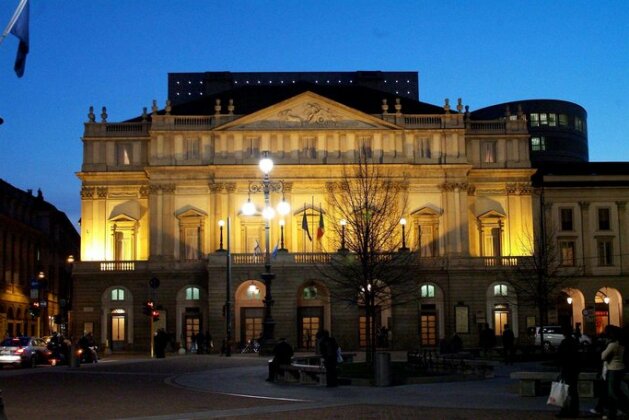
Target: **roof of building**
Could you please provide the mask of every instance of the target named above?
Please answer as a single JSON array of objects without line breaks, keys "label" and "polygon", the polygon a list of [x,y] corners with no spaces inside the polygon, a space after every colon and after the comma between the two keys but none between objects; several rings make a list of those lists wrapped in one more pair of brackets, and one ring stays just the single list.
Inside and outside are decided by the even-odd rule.
[{"label": "roof of building", "polygon": [[[171,111],[171,115],[213,115],[216,99],[220,99],[223,108],[222,113],[226,113],[226,109],[229,99],[233,100],[236,115],[248,115],[305,92],[309,91],[368,114],[382,114],[383,99],[387,99],[388,113],[395,113],[396,99],[399,99],[402,106],[401,112],[405,114],[445,114],[443,107],[438,106],[362,86],[344,86],[322,85],[306,82],[299,82],[294,84],[266,86],[262,85],[251,85],[240,87],[204,97],[204,98],[181,104],[173,105]],[[128,121],[140,121],[142,117],[137,117]],[[158,114],[163,115],[165,110],[161,109]]]}]

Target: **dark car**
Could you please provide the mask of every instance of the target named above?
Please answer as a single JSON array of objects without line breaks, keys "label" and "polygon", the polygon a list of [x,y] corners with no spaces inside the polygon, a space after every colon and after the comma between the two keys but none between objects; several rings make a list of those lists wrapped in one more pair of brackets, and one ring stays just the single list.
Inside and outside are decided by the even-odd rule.
[{"label": "dark car", "polygon": [[0,344],[0,366],[7,364],[16,365],[20,364],[25,367],[34,367],[38,364],[43,364],[48,363],[50,353],[44,340],[38,337],[14,337],[4,339]]}]

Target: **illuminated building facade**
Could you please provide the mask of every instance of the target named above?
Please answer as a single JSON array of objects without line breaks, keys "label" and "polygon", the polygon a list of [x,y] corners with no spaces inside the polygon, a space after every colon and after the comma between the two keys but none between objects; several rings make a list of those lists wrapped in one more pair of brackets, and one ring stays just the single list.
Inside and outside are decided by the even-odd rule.
[{"label": "illuminated building facade", "polygon": [[[312,234],[322,218],[326,226],[340,223],[326,206],[329,183],[341,178],[343,168],[364,157],[387,169],[393,178],[406,181],[408,196],[406,243],[422,259],[415,269],[417,278],[414,304],[383,305],[377,316],[378,324],[391,330],[391,346],[398,348],[437,347],[439,340],[458,333],[468,347],[478,345],[478,327],[488,322],[499,335],[506,322],[512,325],[516,335],[525,335],[526,327],[535,322],[535,309],[519,305],[508,276],[530,255],[538,200],[533,194],[528,121],[521,109],[508,118],[477,119],[460,102],[437,106],[418,101],[417,74],[376,72],[381,86],[408,81],[410,94],[353,81],[353,73],[330,73],[206,73],[169,75],[169,100],[163,110],[154,105],[132,121],[108,123],[105,107],[98,118],[91,108],[83,137],[84,160],[79,176],[82,182],[82,261],[75,266],[75,335],[90,330],[109,350],[147,350],[152,329],[165,328],[182,347],[190,348],[192,333],[209,332],[217,344],[225,334],[226,279],[230,270],[234,341],[246,342],[261,335],[265,288],[261,278],[265,223],[259,211],[248,217],[239,209],[249,199],[261,210],[264,198],[249,191],[250,182],[260,180],[258,161],[268,151],[275,164],[271,178],[283,181],[283,193],[271,195],[272,205],[286,199],[292,209],[283,219],[275,218],[270,223],[270,248],[281,242],[286,251],[273,258],[275,336],[286,337],[300,349],[312,349],[317,328],[330,329],[345,350],[362,348],[365,337],[363,311],[331,301],[327,283],[313,267],[324,264],[338,249],[339,239],[327,228],[322,238],[310,240],[304,228],[304,218]],[[155,324],[141,311],[148,299],[155,301],[161,313]],[[230,220],[231,271],[226,263],[227,232],[223,221]],[[204,85],[184,101],[185,85]],[[148,286],[151,278],[160,279],[158,288]]]}]

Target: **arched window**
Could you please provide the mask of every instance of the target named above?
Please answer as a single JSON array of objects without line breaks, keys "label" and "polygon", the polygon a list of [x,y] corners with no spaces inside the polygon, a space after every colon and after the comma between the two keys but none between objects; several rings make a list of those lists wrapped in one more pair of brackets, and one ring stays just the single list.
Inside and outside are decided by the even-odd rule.
[{"label": "arched window", "polygon": [[186,300],[199,300],[200,298],[200,291],[198,287],[189,287],[185,289]]},{"label": "arched window", "polygon": [[246,293],[247,298],[249,299],[253,299],[258,300],[261,298],[260,293],[260,289],[256,286],[254,282],[250,282],[252,283],[248,286]]},{"label": "arched window", "polygon": [[434,285],[424,284],[426,285],[422,285],[420,289],[420,293],[422,298],[434,298],[435,296],[435,287]]},{"label": "arched window", "polygon": [[508,289],[506,284],[498,284],[494,285],[494,296],[508,296]]},{"label": "arched window", "polygon": [[311,286],[304,287],[303,292],[303,299],[306,300],[318,299],[318,294],[317,287],[313,285]]},{"label": "arched window", "polygon": [[124,301],[125,299],[125,293],[124,289],[118,288],[116,288],[111,290],[111,300],[114,301]]}]

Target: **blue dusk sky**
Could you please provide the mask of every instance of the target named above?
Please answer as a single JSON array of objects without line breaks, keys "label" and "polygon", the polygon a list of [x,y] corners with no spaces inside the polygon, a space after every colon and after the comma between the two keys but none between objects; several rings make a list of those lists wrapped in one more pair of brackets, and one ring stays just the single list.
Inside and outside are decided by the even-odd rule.
[{"label": "blue dusk sky", "polygon": [[[110,121],[115,122],[135,117],[156,98],[161,109],[167,97],[167,76],[168,72],[241,71],[343,71],[370,70],[419,72],[420,100],[442,106],[445,97],[455,104],[458,97],[473,110],[507,101],[538,98],[567,100],[577,103],[588,111],[590,161],[629,161],[629,8],[626,1],[459,1],[321,1],[293,0],[279,1],[124,0],[30,0],[30,48],[24,77],[18,80],[13,69],[18,40],[10,34],[0,46],[0,115],[5,121],[0,127],[0,178],[23,190],[41,188],[46,198],[76,222],[80,216],[80,183],[74,174],[81,169],[83,124],[91,104],[99,116],[101,107],[106,105]],[[19,0],[0,1],[0,28],[4,30]]]}]

